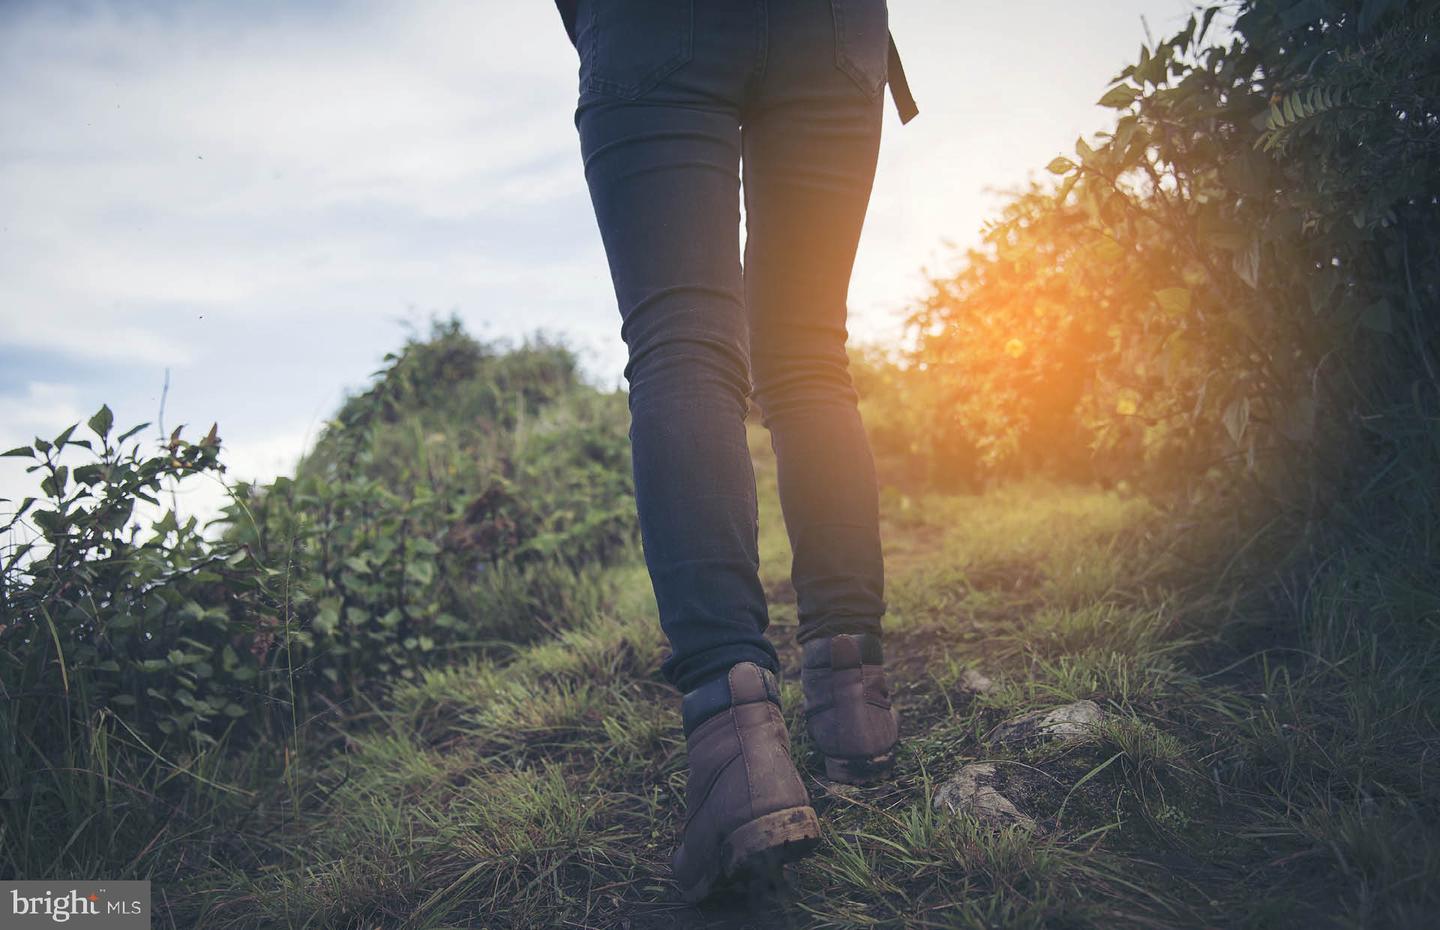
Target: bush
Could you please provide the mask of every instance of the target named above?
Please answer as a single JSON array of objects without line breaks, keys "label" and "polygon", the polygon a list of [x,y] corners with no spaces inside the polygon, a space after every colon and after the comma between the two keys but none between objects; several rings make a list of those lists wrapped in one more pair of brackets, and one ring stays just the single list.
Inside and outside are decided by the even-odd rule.
[{"label": "bush", "polygon": [[[74,425],[51,441],[40,440],[5,454],[36,459],[28,471],[41,473],[42,500],[27,498],[0,531],[13,535],[27,515],[40,536],[7,552],[0,577],[0,675],[8,698],[0,736],[8,763],[22,759],[21,743],[37,741],[41,747],[116,715],[146,735],[186,734],[207,741],[252,707],[257,686],[257,645],[279,625],[269,606],[264,577],[242,549],[206,542],[193,517],[182,522],[173,510],[154,523],[147,538],[131,521],[137,501],[157,505],[164,482],[218,470],[219,439],[215,428],[196,444],[183,439],[178,429],[156,453],[142,453],[138,442],[125,446],[147,423],[112,438],[110,409],[102,408],[88,423],[95,440],[76,437]],[[89,458],[82,464],[66,464],[77,452]]]},{"label": "bush", "polygon": [[593,589],[587,575],[631,552],[635,537],[624,397],[598,393],[580,382],[569,350],[541,342],[503,353],[475,342],[452,322],[437,325],[428,341],[411,341],[388,361],[369,390],[348,400],[291,477],[263,486],[242,486],[228,514],[230,542],[246,546],[267,564],[290,566],[288,596],[305,660],[295,673],[318,681],[335,699],[347,698],[368,681],[409,676],[443,651],[525,640],[563,625],[584,606],[572,598]]},{"label": "bush", "polygon": [[541,341],[508,351],[474,342],[452,320],[390,357],[370,390],[349,399],[293,476],[236,488],[217,539],[168,509],[145,532],[135,518],[139,503],[159,507],[167,484],[222,472],[218,429],[191,443],[178,431],[149,453],[136,437],[147,423],[112,438],[112,413],[104,407],[88,422],[94,440],[76,435],[80,425],[5,454],[33,459],[41,486],[0,529],[12,540],[33,529],[33,537],[0,553],[0,785],[0,835],[7,839],[0,875],[86,874],[89,862],[114,860],[117,849],[150,850],[167,827],[167,805],[204,795],[217,804],[245,793],[202,774],[236,747],[254,749],[253,766],[294,763],[289,747],[305,721],[459,650],[505,648],[593,614],[608,592],[605,567],[636,555],[624,395],[597,391],[580,381],[570,351]]},{"label": "bush", "polygon": [[910,319],[916,339],[907,369],[933,403],[923,436],[950,449],[971,446],[970,468],[984,476],[1044,470],[1080,478],[1127,479],[1193,499],[1243,486],[1300,513],[1320,513],[1359,489],[1437,411],[1437,290],[1440,286],[1440,42],[1440,5],[1432,0],[1245,0],[1230,34],[1206,45],[1221,7],[1210,7],[1125,69],[1100,102],[1119,112],[1114,127],[1049,165],[1062,180],[1019,193],[953,276],[937,279]]}]

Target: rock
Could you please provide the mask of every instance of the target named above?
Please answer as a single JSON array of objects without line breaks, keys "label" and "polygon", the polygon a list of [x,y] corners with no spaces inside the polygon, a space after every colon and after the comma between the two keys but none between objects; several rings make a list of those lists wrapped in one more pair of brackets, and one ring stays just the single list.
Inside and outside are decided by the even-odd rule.
[{"label": "rock", "polygon": [[1093,737],[1105,714],[1094,701],[1083,700],[1047,710],[1038,710],[1000,723],[989,733],[989,739],[1007,746],[1016,746],[1048,739],[1066,739],[1075,740]]},{"label": "rock", "polygon": [[973,763],[964,766],[935,792],[933,802],[935,811],[969,815],[983,823],[996,828],[1017,825],[1030,829],[1036,829],[1036,822],[1016,808],[1014,804],[997,790],[998,775],[995,764]]},{"label": "rock", "polygon": [[980,695],[987,694],[993,691],[995,687],[994,682],[987,676],[973,668],[966,668],[961,675],[958,683],[961,690],[970,693]]}]

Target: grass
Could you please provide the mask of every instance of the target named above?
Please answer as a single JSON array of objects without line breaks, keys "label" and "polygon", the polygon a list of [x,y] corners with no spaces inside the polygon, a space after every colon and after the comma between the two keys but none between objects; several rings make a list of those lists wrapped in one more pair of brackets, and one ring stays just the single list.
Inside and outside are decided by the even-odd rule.
[{"label": "grass", "polygon": [[[1440,601],[1429,570],[1356,551],[1290,600],[1244,608],[1182,583],[1162,544],[1162,517],[1139,497],[1027,482],[976,496],[885,494],[883,509],[890,581],[887,651],[904,736],[894,785],[861,791],[806,778],[825,829],[821,851],[795,866],[782,905],[727,901],[696,909],[680,903],[667,864],[683,807],[685,763],[676,696],[657,674],[664,648],[643,566],[613,568],[570,628],[500,658],[472,659],[396,683],[372,708],[314,726],[301,756],[287,760],[288,779],[223,819],[225,836],[164,889],[170,927],[465,927],[1383,927],[1424,926],[1440,900],[1440,836],[1436,779]],[[797,760],[806,763],[788,554],[766,441],[751,436],[761,487],[763,581],[772,598],[772,635],[785,663],[783,690]],[[1040,828],[995,831],[967,817],[934,812],[931,798],[940,783],[969,761],[995,762],[1006,793]],[[1006,717],[1079,699],[1095,700],[1108,714],[1094,740],[1002,749],[985,738]],[[965,688],[967,670],[983,671],[996,687],[978,696]]]}]

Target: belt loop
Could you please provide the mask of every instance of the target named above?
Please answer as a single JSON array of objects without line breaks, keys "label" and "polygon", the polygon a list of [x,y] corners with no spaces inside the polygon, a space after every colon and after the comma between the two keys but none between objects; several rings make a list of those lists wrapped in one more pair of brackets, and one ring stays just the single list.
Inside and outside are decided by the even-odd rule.
[{"label": "belt loop", "polygon": [[901,120],[902,125],[908,122],[918,114],[918,108],[912,95],[892,33],[889,37],[887,72],[887,81],[890,87],[891,95]]}]

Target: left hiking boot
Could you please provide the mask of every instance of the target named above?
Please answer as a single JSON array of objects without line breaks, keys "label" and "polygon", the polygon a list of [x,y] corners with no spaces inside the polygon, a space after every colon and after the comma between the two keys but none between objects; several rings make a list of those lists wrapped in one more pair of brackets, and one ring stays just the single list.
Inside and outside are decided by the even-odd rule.
[{"label": "left hiking boot", "polygon": [[895,751],[898,740],[898,714],[891,704],[879,637],[872,634],[840,634],[804,642],[801,675],[804,698],[804,717],[811,742],[824,759],[825,775],[833,781],[866,786],[882,780],[893,772]]},{"label": "left hiking boot", "polygon": [[732,666],[726,674],[685,694],[681,702],[688,760],[685,816],[680,841],[672,857],[672,870],[685,900],[696,903],[723,889],[755,891],[779,887],[785,863],[806,856],[819,845],[820,827],[805,787],[790,755],[790,739],[781,709],[778,679],[772,671],[747,661]]}]

